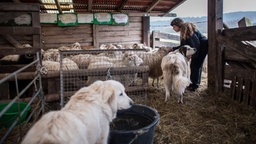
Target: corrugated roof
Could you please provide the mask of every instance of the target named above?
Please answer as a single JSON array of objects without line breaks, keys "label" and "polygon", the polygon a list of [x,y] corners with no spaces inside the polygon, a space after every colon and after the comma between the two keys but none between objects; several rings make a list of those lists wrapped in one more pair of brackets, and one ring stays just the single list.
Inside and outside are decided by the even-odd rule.
[{"label": "corrugated roof", "polygon": [[179,5],[185,1],[186,0],[4,0],[1,2],[10,2],[17,1],[27,3],[40,3],[41,12],[44,13],[73,13],[71,12],[80,13],[102,12],[110,12],[114,13],[115,12],[132,13],[136,12],[137,13],[147,13],[157,15],[166,15],[172,10]]}]

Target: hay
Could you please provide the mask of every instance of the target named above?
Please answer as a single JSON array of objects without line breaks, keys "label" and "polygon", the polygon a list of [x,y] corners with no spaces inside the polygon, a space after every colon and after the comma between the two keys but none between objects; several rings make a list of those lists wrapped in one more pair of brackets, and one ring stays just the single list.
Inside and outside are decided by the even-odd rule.
[{"label": "hay", "polygon": [[181,143],[198,143],[196,144],[207,143],[256,143],[256,111],[251,107],[243,105],[233,101],[225,95],[208,95],[206,87],[207,87],[207,81],[205,73],[202,80],[202,85],[197,92],[190,92],[186,91],[184,95],[184,104],[177,104],[177,97],[171,97],[168,102],[164,103],[165,93],[164,88],[162,82],[159,88],[150,87],[148,92],[147,105],[151,107],[156,109],[160,115],[160,122],[155,128],[154,143],[158,144]]},{"label": "hay", "polygon": [[[164,101],[165,95],[165,91],[161,81],[159,88],[153,87],[149,84],[150,87],[148,93],[146,104],[147,105],[157,110],[160,116],[160,122],[155,126],[154,141],[155,144],[173,144],[180,143],[189,144],[194,143],[198,144],[219,143],[225,143],[230,144],[239,143],[256,143],[256,110],[251,107],[243,105],[233,101],[225,95],[208,95],[206,87],[207,83],[206,74],[203,74],[202,84],[198,91],[192,93],[187,91],[184,93],[184,104],[177,104],[177,97],[171,97],[169,101],[165,103]],[[27,125],[22,125],[22,127],[17,127],[5,142],[6,143],[18,143],[20,135],[24,135],[31,125],[29,122]],[[46,112],[59,109],[59,103],[46,103],[45,108]],[[134,97],[135,103],[142,97]],[[5,130],[1,129],[0,135],[1,137],[4,131]],[[151,78],[149,83],[153,82]]]}]

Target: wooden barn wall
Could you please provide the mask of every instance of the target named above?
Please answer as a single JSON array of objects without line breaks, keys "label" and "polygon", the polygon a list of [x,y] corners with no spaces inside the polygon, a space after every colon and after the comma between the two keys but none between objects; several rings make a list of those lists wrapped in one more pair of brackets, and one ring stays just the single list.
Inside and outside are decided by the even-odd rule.
[{"label": "wooden barn wall", "polygon": [[102,44],[107,43],[135,43],[133,42],[141,43],[142,41],[142,18],[143,17],[134,15],[136,16],[130,14],[129,17],[129,22],[127,25],[123,26],[102,25],[94,25],[95,31],[95,41],[94,39],[95,44],[94,44],[96,47]]},{"label": "wooden barn wall", "polygon": [[77,25],[79,26],[65,27],[60,27],[56,25],[48,24],[42,24],[41,33],[42,31],[42,48],[45,49],[53,48],[57,48],[64,45],[65,46],[69,46],[75,42],[79,42],[80,43],[82,47],[92,46],[94,47],[98,47],[102,44],[107,43],[119,43],[117,44],[124,43],[132,43],[136,42],[138,43],[142,43],[143,39],[142,28],[143,24],[142,23],[142,16],[140,15],[133,14],[129,14],[129,23],[126,25],[122,26],[118,25],[119,26],[109,25],[103,25],[81,24]]},{"label": "wooden barn wall", "polygon": [[84,45],[85,46],[92,46],[93,42],[93,38],[92,25],[88,24],[79,24],[78,26],[66,27],[60,27],[56,25],[43,24],[41,27],[42,39],[42,48],[46,50],[46,49],[53,48],[57,48],[61,46],[69,46],[74,43],[77,42],[79,42],[83,48]]}]

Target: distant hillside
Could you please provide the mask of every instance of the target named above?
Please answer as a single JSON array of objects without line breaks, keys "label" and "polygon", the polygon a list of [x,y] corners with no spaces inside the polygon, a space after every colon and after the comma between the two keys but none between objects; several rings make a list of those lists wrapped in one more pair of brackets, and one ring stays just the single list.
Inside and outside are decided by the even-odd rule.
[{"label": "distant hillside", "polygon": [[[245,17],[249,18],[252,24],[252,25],[256,25],[256,11],[250,11],[246,12],[239,12],[225,13],[223,16],[224,23],[225,23],[231,28],[238,27],[238,26],[237,22],[243,18],[244,17]],[[151,31],[156,30],[166,33],[175,33],[170,26],[170,23],[173,18],[168,18],[152,17],[150,20],[150,29]],[[205,16],[201,17],[183,17],[184,21],[191,22],[195,23],[200,31],[203,33],[207,33],[207,17]]]}]

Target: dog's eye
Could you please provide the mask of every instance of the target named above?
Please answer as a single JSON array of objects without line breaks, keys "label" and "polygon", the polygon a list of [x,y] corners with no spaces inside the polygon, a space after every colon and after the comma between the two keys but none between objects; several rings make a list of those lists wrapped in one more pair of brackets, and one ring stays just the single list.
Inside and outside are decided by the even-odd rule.
[{"label": "dog's eye", "polygon": [[120,93],[119,96],[123,96],[123,93]]}]

